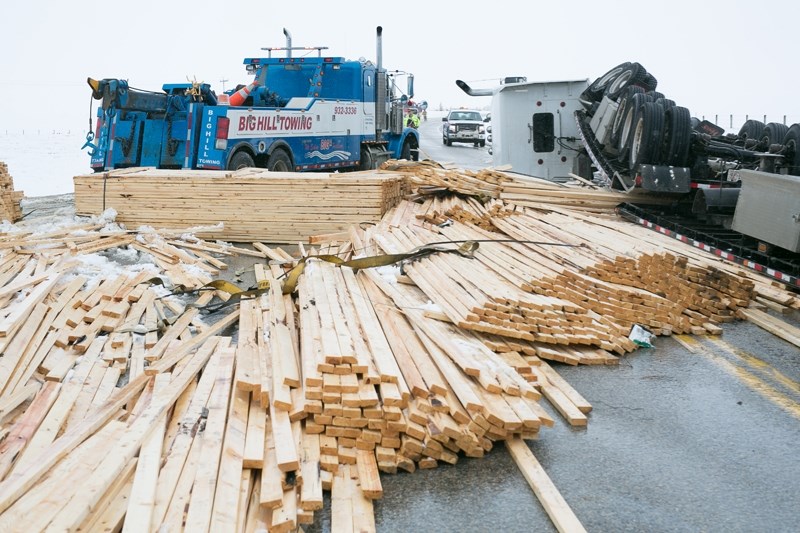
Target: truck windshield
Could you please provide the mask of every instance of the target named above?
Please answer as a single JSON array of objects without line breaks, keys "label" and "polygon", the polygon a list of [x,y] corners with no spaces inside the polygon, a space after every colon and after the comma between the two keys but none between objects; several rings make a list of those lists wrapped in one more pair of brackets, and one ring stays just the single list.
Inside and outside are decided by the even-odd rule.
[{"label": "truck windshield", "polygon": [[455,112],[450,115],[450,120],[468,120],[481,121],[482,119],[480,113],[476,112]]}]

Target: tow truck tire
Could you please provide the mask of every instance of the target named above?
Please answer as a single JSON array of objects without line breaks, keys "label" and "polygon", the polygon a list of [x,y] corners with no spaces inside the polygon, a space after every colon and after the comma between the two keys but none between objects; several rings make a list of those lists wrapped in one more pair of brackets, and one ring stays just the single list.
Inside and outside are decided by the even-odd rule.
[{"label": "tow truck tire", "polygon": [[275,149],[270,155],[267,164],[267,170],[277,172],[290,172],[293,170],[291,160],[285,150],[281,149]]},{"label": "tow truck tire", "polygon": [[410,161],[412,160],[411,151],[411,143],[406,140],[403,145],[403,147],[401,153],[401,159],[408,160],[406,161]]},{"label": "tow truck tire", "polygon": [[367,146],[362,146],[361,151],[359,165],[359,170],[371,170],[375,168],[375,164],[370,151]]},{"label": "tow truck tire", "polygon": [[629,169],[634,173],[640,164],[653,163],[658,156],[664,132],[664,109],[652,102],[645,102],[641,107],[638,119],[633,129],[629,158]]},{"label": "tow truck tire", "polygon": [[250,154],[244,151],[239,151],[234,154],[229,162],[228,166],[228,170],[237,170],[243,168],[252,167],[256,167],[254,160]]},{"label": "tow truck tire", "polygon": [[666,149],[662,155],[662,163],[674,166],[683,167],[687,165],[688,161],[689,152],[691,145],[691,112],[686,108],[678,106],[674,106],[666,109],[665,114],[665,136],[663,146]]},{"label": "tow truck tire", "polygon": [[762,141],[765,150],[768,150],[771,145],[776,144],[781,144],[789,130],[789,127],[784,124],[772,122],[767,124],[764,128],[762,135]]},{"label": "tow truck tire", "polygon": [[738,133],[739,138],[744,141],[748,139],[761,139],[765,125],[763,122],[756,120],[750,119],[743,124]]},{"label": "tow truck tire", "polygon": [[785,163],[787,169],[790,175],[800,176],[800,124],[796,123],[789,127],[787,132],[782,142],[784,146],[785,154],[786,158]]}]

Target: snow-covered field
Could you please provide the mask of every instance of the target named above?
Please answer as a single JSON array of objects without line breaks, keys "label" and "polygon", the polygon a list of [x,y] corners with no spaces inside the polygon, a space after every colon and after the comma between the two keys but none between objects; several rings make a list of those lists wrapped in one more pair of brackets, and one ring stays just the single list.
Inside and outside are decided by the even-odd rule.
[{"label": "snow-covered field", "polygon": [[85,133],[80,131],[34,130],[0,130],[0,160],[6,163],[14,182],[14,190],[23,191],[26,197],[36,197],[73,193],[73,176],[90,173],[88,152],[80,149],[85,142]]}]

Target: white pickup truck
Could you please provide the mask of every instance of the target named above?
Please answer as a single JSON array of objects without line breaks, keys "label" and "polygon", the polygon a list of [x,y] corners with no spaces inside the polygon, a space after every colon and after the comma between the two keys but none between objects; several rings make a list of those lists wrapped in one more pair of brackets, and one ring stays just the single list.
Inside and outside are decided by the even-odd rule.
[{"label": "white pickup truck", "polygon": [[443,144],[451,146],[453,142],[466,143],[471,143],[475,146],[485,146],[486,142],[486,128],[484,124],[484,119],[479,111],[459,109],[450,111],[447,116],[442,119],[444,123],[442,128],[443,138]]}]

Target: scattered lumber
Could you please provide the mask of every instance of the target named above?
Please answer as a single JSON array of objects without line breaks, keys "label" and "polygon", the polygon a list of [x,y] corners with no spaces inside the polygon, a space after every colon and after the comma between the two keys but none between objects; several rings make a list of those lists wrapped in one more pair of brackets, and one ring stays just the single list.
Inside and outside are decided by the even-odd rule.
[{"label": "scattered lumber", "polygon": [[[375,531],[373,502],[385,494],[381,476],[457,463],[460,457],[481,457],[503,441],[559,530],[583,529],[525,444],[555,423],[541,402],[548,402],[570,426],[586,427],[592,407],[546,360],[573,364],[614,364],[638,346],[627,335],[636,324],[658,335],[720,333],[722,323],[744,317],[791,338],[797,333],[748,305],[756,296],[786,307],[797,303],[788,293],[627,223],[554,203],[536,209],[479,194],[501,194],[504,186],[533,189],[544,185],[517,182],[498,169],[476,173],[396,162],[392,171],[294,181],[295,175],[224,173],[210,180],[244,189],[253,183],[297,187],[325,185],[314,193],[363,202],[362,193],[382,191],[377,226],[325,228],[301,255],[304,267],[295,294],[282,294],[282,279],[300,260],[248,233],[248,247],[204,240],[169,221],[169,229],[128,231],[107,220],[91,220],[40,232],[31,227],[0,235],[0,435],[0,530],[88,529],[226,531],[291,531],[314,520],[329,492],[333,530]],[[129,169],[85,180],[81,186],[92,191],[102,179],[122,203],[162,197],[155,184],[166,176],[152,170]],[[355,271],[321,260],[323,254],[347,257],[404,252],[431,244],[443,248],[401,265]],[[211,284],[235,254],[252,259],[258,291],[236,297]],[[440,191],[399,202],[403,180],[396,174],[414,171]],[[207,227],[215,222],[199,216],[180,220]],[[183,183],[191,193],[206,172]],[[443,188],[460,190],[460,196],[440,193]],[[180,214],[191,209],[175,203]]]}]

